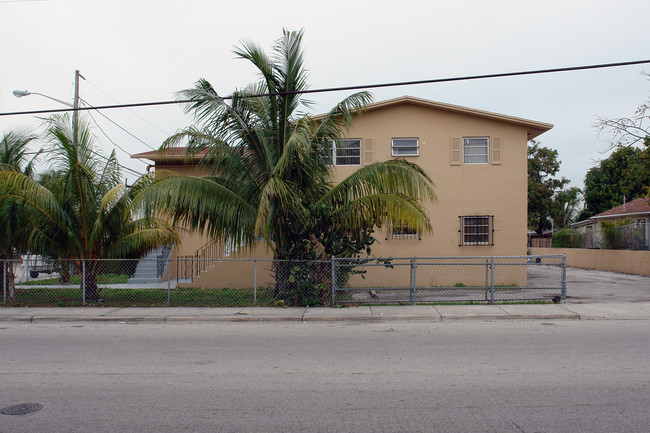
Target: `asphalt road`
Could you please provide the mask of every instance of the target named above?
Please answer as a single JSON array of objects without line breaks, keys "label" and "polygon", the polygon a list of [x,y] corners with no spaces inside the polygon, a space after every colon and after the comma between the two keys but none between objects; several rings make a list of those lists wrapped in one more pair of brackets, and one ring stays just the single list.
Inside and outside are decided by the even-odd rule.
[{"label": "asphalt road", "polygon": [[0,409],[23,403],[40,403],[44,409],[25,415],[0,415],[0,432],[200,432],[418,432],[646,432],[650,423],[650,344],[649,321],[558,321],[554,322],[506,322],[349,324],[291,324],[235,323],[195,325],[55,324],[50,325],[7,323],[0,325]]}]

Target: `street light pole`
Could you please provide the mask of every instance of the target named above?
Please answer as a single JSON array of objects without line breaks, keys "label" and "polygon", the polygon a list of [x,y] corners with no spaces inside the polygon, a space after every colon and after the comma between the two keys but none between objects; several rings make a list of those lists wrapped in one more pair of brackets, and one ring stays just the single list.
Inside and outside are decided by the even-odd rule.
[{"label": "street light pole", "polygon": [[73,104],[41,93],[36,92],[32,92],[25,90],[15,90],[12,92],[14,96],[18,98],[31,95],[38,95],[44,97],[62,104],[74,109],[73,110],[73,123],[75,123],[75,119],[78,113],[80,97],[79,96],[79,78],[85,78],[80,74],[79,70],[75,70],[75,77],[74,86],[75,88]]},{"label": "street light pole", "polygon": [[79,70],[75,70],[75,79],[74,83],[75,89],[74,95],[73,110],[72,125],[73,123],[73,142],[76,146],[77,140],[78,126],[77,122],[78,122],[79,95],[79,79],[80,75]]},{"label": "street light pole", "polygon": [[73,143],[76,147],[78,136],[78,114],[80,97],[79,96],[79,78],[85,78],[80,74],[79,70],[75,70],[74,87],[74,97],[73,104],[52,97],[41,93],[18,90],[14,90],[13,93],[17,98],[34,94],[53,100],[69,107],[73,108],[72,121]]}]

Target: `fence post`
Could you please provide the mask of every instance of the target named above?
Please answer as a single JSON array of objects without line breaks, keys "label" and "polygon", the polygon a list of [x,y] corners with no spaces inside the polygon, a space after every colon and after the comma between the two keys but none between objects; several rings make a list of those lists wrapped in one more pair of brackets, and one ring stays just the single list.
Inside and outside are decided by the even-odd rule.
[{"label": "fence post", "polygon": [[562,283],[561,300],[563,303],[566,299],[566,254],[564,254],[562,260]]},{"label": "fence post", "polygon": [[86,302],[86,261],[82,259],[82,302],[85,306]]},{"label": "fence post", "polygon": [[168,271],[167,290],[167,307],[171,306],[170,305],[170,301],[171,283],[171,258],[172,257],[168,258]]},{"label": "fence post", "polygon": [[257,302],[257,259],[254,259],[254,303],[255,305]]},{"label": "fence post", "polygon": [[331,261],[331,303],[333,307],[335,305],[336,287],[336,274],[335,257],[333,254]]},{"label": "fence post", "polygon": [[417,304],[417,299],[416,290],[417,286],[416,277],[416,259],[415,257],[411,259],[411,282],[412,298],[412,302],[414,306]]},{"label": "fence post", "polygon": [[490,303],[494,305],[494,296],[495,292],[494,291],[495,286],[494,285],[494,276],[495,272],[494,263],[494,256],[492,256],[491,259],[491,266],[490,264],[491,272],[491,283],[490,292],[491,294],[490,299]]},{"label": "fence post", "polygon": [[7,269],[6,262],[2,260],[3,272],[3,292],[4,304],[7,304]]},{"label": "fence post", "polygon": [[488,299],[489,281],[488,282],[489,268],[489,260],[487,257],[485,260],[485,301],[489,300]]}]

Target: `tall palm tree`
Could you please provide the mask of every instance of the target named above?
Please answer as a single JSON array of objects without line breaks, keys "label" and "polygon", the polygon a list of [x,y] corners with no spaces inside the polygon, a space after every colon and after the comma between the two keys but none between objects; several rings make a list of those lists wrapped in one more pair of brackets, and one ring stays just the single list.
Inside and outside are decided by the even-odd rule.
[{"label": "tall palm tree", "polygon": [[343,132],[371,99],[368,92],[356,93],[342,100],[325,116],[318,121],[298,110],[309,105],[301,93],[308,88],[301,46],[303,33],[284,31],[270,56],[253,43],[245,43],[234,52],[240,58],[250,61],[260,73],[260,81],[234,93],[228,98],[221,98],[208,81],[200,79],[194,88],[179,92],[179,98],[186,101],[186,112],[193,114],[198,124],[184,129],[166,140],[162,148],[185,145],[189,155],[202,154],[201,164],[209,169],[209,175],[201,178],[167,174],[142,197],[154,207],[172,216],[173,221],[198,231],[204,231],[216,241],[250,247],[261,235],[273,250],[275,259],[300,258],[292,254],[296,245],[306,241],[318,244],[324,255],[333,254],[323,245],[333,245],[323,237],[333,230],[321,230],[323,216],[327,217],[329,225],[337,228],[336,232],[352,237],[392,220],[399,220],[420,231],[430,231],[430,223],[421,201],[435,199],[432,180],[419,166],[400,159],[366,165],[338,184],[333,185],[333,169],[327,156],[330,142],[339,142]]},{"label": "tall palm tree", "polygon": [[[22,201],[8,195],[6,189],[0,186],[0,260],[12,260],[16,255],[27,252],[27,243],[31,227],[25,220],[24,207]],[[33,172],[33,165],[39,153],[32,157],[28,157],[28,145],[36,139],[36,135],[26,132],[11,131],[4,134],[0,140],[0,170],[5,171],[21,172],[26,176],[31,176]],[[13,262],[4,263],[0,275],[0,285],[5,285],[10,298],[14,299],[14,275]]]},{"label": "tall palm tree", "polygon": [[178,233],[161,219],[140,217],[144,213],[132,206],[133,197],[144,187],[154,179],[150,176],[141,178],[130,189],[120,183],[119,166],[114,152],[107,158],[101,156],[94,147],[94,139],[86,123],[79,118],[77,125],[72,125],[68,116],[54,116],[48,120],[47,136],[51,145],[48,154],[54,167],[54,172],[49,174],[47,181],[41,184],[20,173],[7,171],[2,173],[0,179],[13,196],[25,201],[27,214],[34,226],[29,239],[30,250],[48,257],[70,259],[80,273],[85,268],[86,298],[93,300],[98,299],[100,290],[95,281],[102,264],[98,259],[111,258],[139,258],[148,251],[161,245],[178,243]]}]

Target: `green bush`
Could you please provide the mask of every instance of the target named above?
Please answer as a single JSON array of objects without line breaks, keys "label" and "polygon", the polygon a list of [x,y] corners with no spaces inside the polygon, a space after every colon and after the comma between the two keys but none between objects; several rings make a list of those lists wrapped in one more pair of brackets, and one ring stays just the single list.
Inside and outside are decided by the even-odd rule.
[{"label": "green bush", "polygon": [[555,248],[581,248],[582,238],[581,234],[577,231],[572,229],[563,229],[553,234],[552,241],[552,246]]}]

